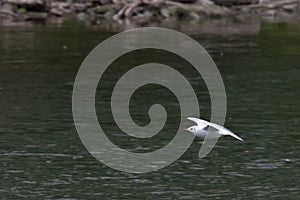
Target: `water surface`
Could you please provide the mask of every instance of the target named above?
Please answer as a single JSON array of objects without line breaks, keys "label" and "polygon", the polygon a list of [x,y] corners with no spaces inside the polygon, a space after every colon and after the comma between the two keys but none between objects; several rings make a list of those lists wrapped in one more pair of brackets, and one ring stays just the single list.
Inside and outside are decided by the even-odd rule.
[{"label": "water surface", "polygon": [[[222,199],[263,199],[267,198],[278,199],[297,199],[300,195],[299,168],[300,164],[299,149],[300,137],[299,133],[300,111],[299,101],[300,53],[300,30],[297,25],[281,24],[261,24],[258,32],[244,35],[217,36],[193,33],[190,35],[207,49],[217,64],[222,75],[226,89],[228,102],[226,126],[244,139],[244,143],[226,137],[219,140],[212,152],[204,159],[197,158],[201,142],[197,139],[183,156],[171,165],[158,171],[145,174],[130,174],[114,170],[100,163],[87,152],[79,138],[73,123],[71,105],[72,89],[77,70],[88,52],[100,42],[114,34],[114,31],[88,28],[77,25],[58,27],[38,27],[34,28],[6,27],[0,29],[0,173],[1,180],[0,189],[0,199],[36,198],[41,199],[199,199],[203,198]],[[164,93],[164,88],[153,88],[156,92],[151,93],[151,99],[145,97],[150,94],[136,93],[137,100],[132,101],[132,111],[138,124],[147,123],[146,106],[156,100],[164,102],[170,113],[166,129],[152,140],[139,141],[117,131],[114,123],[110,120],[103,120],[111,139],[123,148],[133,151],[150,151],[163,147],[173,136],[178,124],[178,105],[169,92]],[[107,77],[105,84],[109,88],[117,73],[126,67],[126,63],[133,64],[153,59],[173,65],[184,71],[189,81],[200,88],[197,90],[203,118],[210,119],[210,100],[204,82],[199,78],[195,78],[191,70],[175,58],[170,59],[160,52],[152,52],[151,57],[143,56],[146,52],[136,52],[119,62]],[[100,106],[105,102],[97,95],[97,112],[102,113],[108,112]]]}]

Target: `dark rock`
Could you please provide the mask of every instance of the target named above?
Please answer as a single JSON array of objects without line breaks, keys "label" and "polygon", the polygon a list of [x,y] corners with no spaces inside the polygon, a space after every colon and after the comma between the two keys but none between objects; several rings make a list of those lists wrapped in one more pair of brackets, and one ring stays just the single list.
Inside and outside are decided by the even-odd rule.
[{"label": "dark rock", "polygon": [[297,8],[297,4],[287,4],[289,5],[284,5],[283,4],[282,9],[288,12],[292,12],[296,10]]},{"label": "dark rock", "polygon": [[195,3],[199,0],[173,0],[176,2],[183,3],[184,4],[188,4]]},{"label": "dark rock", "polygon": [[255,4],[259,3],[259,0],[211,0],[217,5],[224,6],[228,6],[243,5]]},{"label": "dark rock", "polygon": [[28,11],[37,12],[35,11],[44,12],[47,10],[46,1],[40,0],[3,0],[3,2],[8,3],[14,5],[18,8],[24,8]]},{"label": "dark rock", "polygon": [[169,11],[169,16],[172,17],[173,17],[180,20],[189,19],[191,18],[190,13],[190,11],[188,9],[179,7],[172,7],[174,8],[170,8]]},{"label": "dark rock", "polygon": [[97,15],[103,16],[107,17],[112,16],[117,12],[117,7],[113,4],[107,4],[109,5],[98,6],[92,9],[92,13],[93,12]]}]

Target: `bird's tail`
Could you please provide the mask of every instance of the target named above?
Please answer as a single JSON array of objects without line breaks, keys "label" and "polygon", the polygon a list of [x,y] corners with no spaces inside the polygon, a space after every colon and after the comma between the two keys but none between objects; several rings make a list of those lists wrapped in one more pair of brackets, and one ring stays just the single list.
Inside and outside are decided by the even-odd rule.
[{"label": "bird's tail", "polygon": [[229,135],[241,141],[245,141],[244,140],[233,133],[229,133]]}]

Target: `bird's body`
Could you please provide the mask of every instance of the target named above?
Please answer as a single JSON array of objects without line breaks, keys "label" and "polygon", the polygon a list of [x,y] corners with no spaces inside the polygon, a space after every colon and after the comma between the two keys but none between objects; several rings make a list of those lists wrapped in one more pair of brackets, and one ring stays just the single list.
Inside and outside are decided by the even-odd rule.
[{"label": "bird's body", "polygon": [[233,132],[222,126],[217,124],[213,123],[200,119],[192,117],[190,117],[186,118],[197,123],[197,125],[189,127],[190,128],[184,129],[187,131],[198,137],[203,138],[205,138],[207,135],[207,138],[211,139],[216,138],[220,138],[218,137],[229,135],[241,141],[243,141],[244,140],[233,133]]}]

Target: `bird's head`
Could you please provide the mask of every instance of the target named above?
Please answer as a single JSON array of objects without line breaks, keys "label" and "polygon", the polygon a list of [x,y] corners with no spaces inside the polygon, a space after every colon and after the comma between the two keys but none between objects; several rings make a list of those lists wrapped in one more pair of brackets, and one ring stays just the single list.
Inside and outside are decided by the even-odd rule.
[{"label": "bird's head", "polygon": [[191,133],[196,133],[198,129],[198,127],[196,126],[192,126],[183,130],[190,132]]}]

